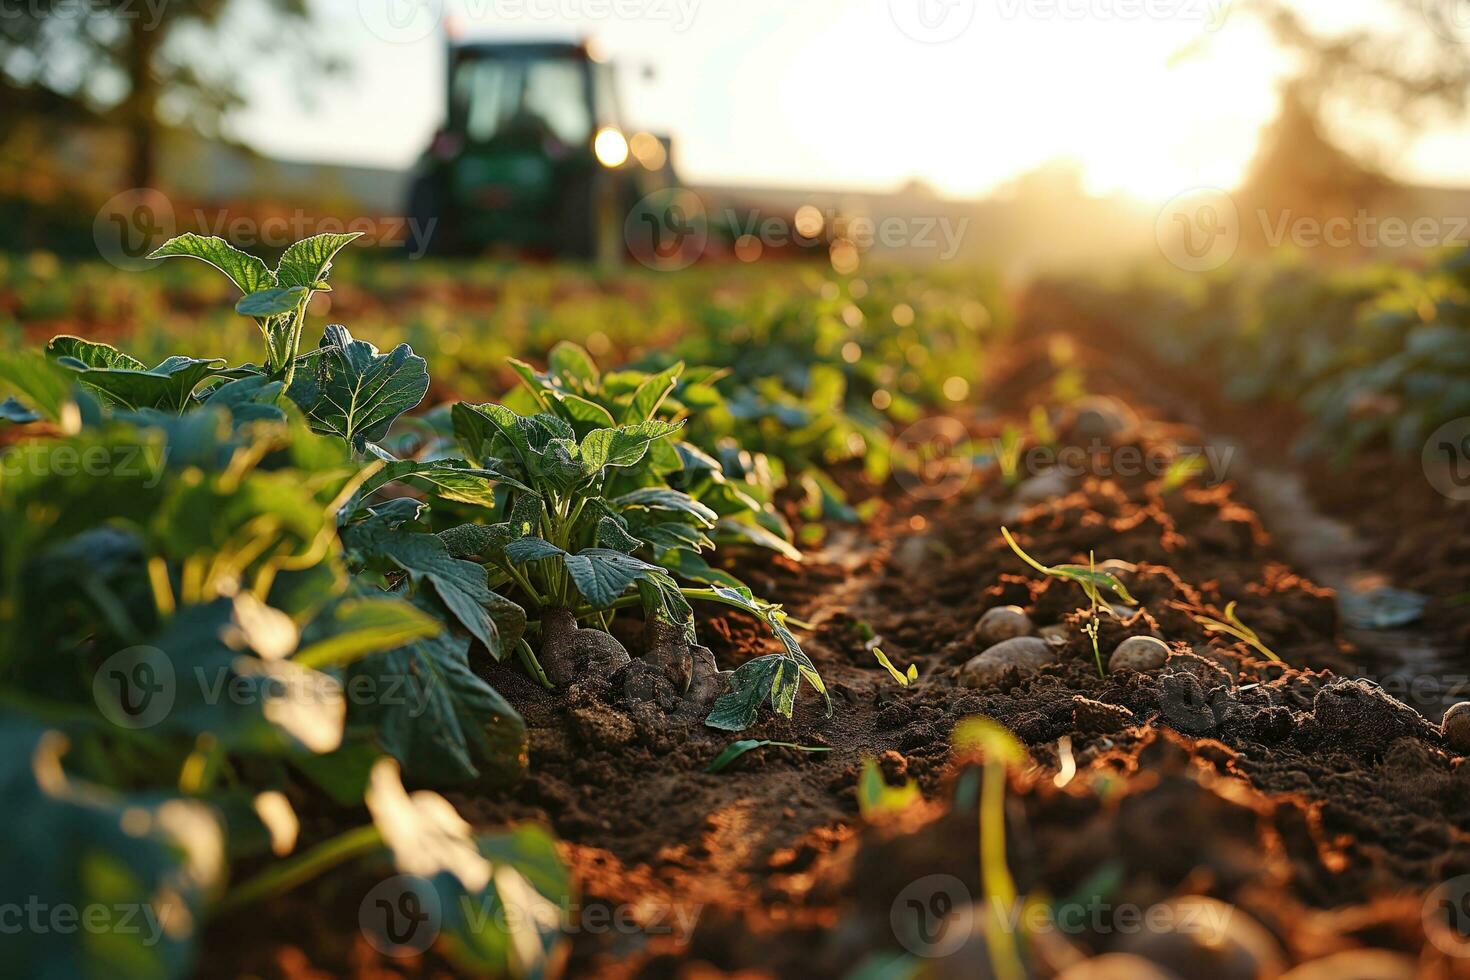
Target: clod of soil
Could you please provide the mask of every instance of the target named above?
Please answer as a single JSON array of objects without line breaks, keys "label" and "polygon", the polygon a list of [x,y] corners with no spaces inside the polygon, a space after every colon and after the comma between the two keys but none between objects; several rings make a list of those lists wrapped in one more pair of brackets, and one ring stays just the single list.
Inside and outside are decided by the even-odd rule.
[{"label": "clod of soil", "polygon": [[959,682],[964,686],[974,688],[992,687],[999,684],[1011,671],[1022,677],[1036,673],[1043,666],[1057,662],[1057,650],[1046,641],[1038,637],[1021,636],[1006,640],[991,647],[970,660],[960,669]]},{"label": "clod of soil", "polygon": [[976,634],[982,646],[988,648],[1012,638],[1026,636],[1033,632],[1033,623],[1021,607],[1013,605],[990,608],[981,616],[976,629]]},{"label": "clod of soil", "polygon": [[1126,639],[1117,646],[1109,659],[1108,666],[1110,672],[1117,672],[1124,669],[1140,672],[1148,672],[1161,668],[1169,656],[1170,650],[1167,644],[1157,638],[1148,636],[1134,636]]},{"label": "clod of soil", "polygon": [[628,652],[613,636],[599,630],[578,628],[570,610],[556,609],[546,611],[542,622],[543,640],[540,662],[549,680],[556,685],[567,685],[584,674],[602,678],[608,677],[631,662]]}]

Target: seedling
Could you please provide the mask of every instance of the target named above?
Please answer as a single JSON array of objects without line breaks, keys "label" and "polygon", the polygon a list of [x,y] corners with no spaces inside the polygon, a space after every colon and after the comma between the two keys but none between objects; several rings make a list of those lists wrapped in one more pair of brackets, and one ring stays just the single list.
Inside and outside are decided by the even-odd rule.
[{"label": "seedling", "polygon": [[1045,566],[1027,554],[1016,542],[1007,528],[1002,527],[1001,532],[1010,549],[1027,564],[1047,576],[1075,582],[1082,588],[1087,597],[1095,603],[1099,601],[1100,590],[1105,588],[1111,591],[1123,602],[1129,605],[1138,604],[1118,578],[1110,573],[1097,571],[1095,567],[1072,564]]},{"label": "seedling", "polygon": [[1245,642],[1272,661],[1280,662],[1281,658],[1263,643],[1256,632],[1245,625],[1235,613],[1236,601],[1231,601],[1226,606],[1224,612],[1225,622],[1199,615],[1193,617],[1209,633],[1223,633]]},{"label": "seedling", "polygon": [[975,716],[962,721],[955,727],[952,742],[957,750],[982,753],[984,757],[979,805],[979,838],[980,876],[990,911],[985,922],[987,946],[994,975],[1000,980],[1024,980],[1026,972],[1016,936],[1007,926],[1018,900],[1017,888],[1006,861],[1005,834],[1005,795],[1007,769],[1024,765],[1028,758],[1026,750],[1005,727],[986,717]]},{"label": "seedling", "polygon": [[861,817],[870,821],[901,812],[923,800],[918,784],[910,778],[900,786],[893,786],[886,781],[876,759],[870,756],[864,758],[858,784],[857,798]]},{"label": "seedling", "polygon": [[858,624],[859,632],[863,636],[865,649],[873,653],[874,657],[900,686],[908,686],[918,680],[918,670],[916,665],[911,664],[906,671],[899,671],[887,656],[881,649],[881,637],[877,636],[867,622],[861,620]]},{"label": "seedling", "polygon": [[[1096,664],[1100,678],[1106,677],[1101,658],[1099,646],[1099,637],[1100,627],[1098,593],[1096,589],[1091,589],[1089,593],[1090,605],[1090,615],[1087,623],[1083,628],[1090,640],[1094,653]],[[1095,561],[1093,552],[1089,551],[1089,572],[1095,576]]]},{"label": "seedling", "polygon": [[823,753],[832,751],[831,747],[823,746],[804,746],[796,743],[767,740],[745,739],[733,742],[718,754],[704,770],[708,773],[717,773],[725,769],[738,758],[751,751],[767,747],[774,747],[790,749],[809,754]]}]

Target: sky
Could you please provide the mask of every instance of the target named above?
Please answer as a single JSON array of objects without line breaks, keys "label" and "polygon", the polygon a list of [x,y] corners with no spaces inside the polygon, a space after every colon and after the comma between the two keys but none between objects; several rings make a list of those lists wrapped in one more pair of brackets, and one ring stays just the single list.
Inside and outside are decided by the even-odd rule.
[{"label": "sky", "polygon": [[[888,189],[917,178],[950,196],[979,196],[1051,160],[1077,160],[1088,190],[1162,200],[1196,187],[1230,187],[1239,179],[1276,107],[1276,84],[1289,65],[1253,17],[1230,9],[1230,0],[312,0],[321,38],[352,65],[349,76],[315,87],[310,106],[303,103],[291,74],[262,72],[252,78],[251,105],[235,122],[234,132],[264,152],[286,157],[405,168],[423,150],[442,115],[444,23],[466,38],[592,38],[620,69],[623,103],[633,125],[674,136],[676,165],[687,182]],[[1432,129],[1395,158],[1398,176],[1428,182],[1470,185],[1470,127]],[[1313,4],[1317,16],[1351,23],[1380,15],[1383,0],[1334,0]]]}]

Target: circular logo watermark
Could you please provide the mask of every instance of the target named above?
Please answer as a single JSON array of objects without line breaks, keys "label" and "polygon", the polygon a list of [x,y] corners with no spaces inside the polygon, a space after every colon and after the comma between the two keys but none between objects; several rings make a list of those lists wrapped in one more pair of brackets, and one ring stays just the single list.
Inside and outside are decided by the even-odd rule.
[{"label": "circular logo watermark", "polygon": [[165,719],[173,707],[177,692],[175,671],[170,659],[164,651],[150,646],[134,646],[113,654],[102,663],[94,675],[92,688],[94,699],[104,717],[121,728],[142,729],[152,727]]},{"label": "circular logo watermark", "polygon": [[1197,188],[1177,195],[1166,203],[1157,216],[1155,227],[1156,241],[1164,257],[1172,264],[1184,271],[1203,272],[1220,268],[1233,257],[1239,245],[1241,232],[1239,213],[1233,198],[1225,191],[1214,188]]},{"label": "circular logo watermark", "polygon": [[894,23],[903,34],[919,43],[938,44],[954,40],[967,31],[973,22],[976,11],[976,0],[888,0],[889,14]]},{"label": "circular logo watermark", "polygon": [[440,899],[430,882],[420,876],[399,874],[380,882],[365,894],[359,908],[359,927],[371,946],[385,956],[403,957],[420,955],[430,948],[440,933],[442,920]]},{"label": "circular logo watermark", "polygon": [[907,428],[894,442],[893,451],[895,458],[894,478],[908,494],[923,500],[941,500],[953,497],[964,489],[973,472],[973,461],[962,449],[969,437],[964,425],[954,418],[938,416],[924,419]]},{"label": "circular logo watermark", "polygon": [[675,271],[692,265],[704,252],[708,243],[708,218],[702,201],[698,195],[685,189],[670,188],[654,191],[636,203],[625,220],[624,237],[630,251],[639,262],[650,268],[662,271]]},{"label": "circular logo watermark", "polygon": [[1423,470],[1430,484],[1445,497],[1455,500],[1470,500],[1470,417],[1461,417],[1445,423],[1433,432],[1424,445],[1421,458]]},{"label": "circular logo watermark", "polygon": [[909,884],[896,897],[890,909],[890,924],[896,939],[909,953],[926,958],[941,958],[956,952],[970,937],[975,926],[972,898],[964,882],[950,874],[935,874],[923,877]]},{"label": "circular logo watermark", "polygon": [[384,41],[395,44],[411,44],[427,38],[443,23],[445,15],[445,0],[357,0],[359,17],[373,35]]},{"label": "circular logo watermark", "polygon": [[1452,957],[1470,957],[1470,875],[1462,875],[1447,880],[1427,893],[1421,911],[1421,918],[1426,937],[1438,950]]},{"label": "circular logo watermark", "polygon": [[93,234],[95,247],[104,260],[125,271],[137,271],[151,267],[154,263],[146,259],[150,253],[173,237],[177,225],[172,203],[162,192],[151,188],[133,188],[119,193],[108,200],[94,217]]},{"label": "circular logo watermark", "polygon": [[1470,43],[1470,0],[1421,0],[1420,6],[1422,15],[1430,28],[1444,39],[1461,44]]}]

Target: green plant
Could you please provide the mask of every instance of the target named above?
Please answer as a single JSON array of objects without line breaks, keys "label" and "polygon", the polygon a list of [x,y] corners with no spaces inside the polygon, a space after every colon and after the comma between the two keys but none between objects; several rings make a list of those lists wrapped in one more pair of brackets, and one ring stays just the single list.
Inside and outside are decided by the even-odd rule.
[{"label": "green plant", "polygon": [[[667,484],[656,448],[682,428],[682,423],[653,418],[660,400],[650,398],[621,424],[605,426],[603,416],[573,421],[545,412],[525,417],[500,404],[453,406],[453,429],[464,455],[497,480],[500,511],[510,519],[493,524],[467,524],[443,532],[456,554],[471,556],[492,570],[492,586],[512,594],[531,612],[544,649],[549,641],[558,649],[548,674],[568,680],[596,645],[606,650],[608,641],[588,635],[577,624],[590,623],[605,630],[618,609],[642,606],[650,649],[644,652],[687,688],[690,679],[689,646],[696,642],[691,598],[739,608],[763,621],[781,644],[781,653],[755,659],[734,672],[731,691],[718,699],[706,723],[734,730],[748,726],[766,697],[780,714],[791,716],[798,684],[803,678],[826,697],[824,684],[788,626],[780,606],[756,598],[744,584],[709,569],[699,554],[714,545],[707,532],[718,522],[714,510]],[[561,652],[569,618],[574,647]]]},{"label": "green plant", "polygon": [[1028,759],[1027,751],[1005,727],[982,715],[962,720],[956,727],[952,739],[955,749],[983,754],[982,780],[978,811],[980,875],[986,898],[985,937],[993,971],[998,980],[1022,980],[1027,974],[1015,933],[1010,925],[1012,910],[1017,908],[1018,892],[1006,860],[1005,831],[1006,770],[1023,765]]},{"label": "green plant", "polygon": [[1280,662],[1280,657],[1264,644],[1256,632],[1245,625],[1235,613],[1236,602],[1232,601],[1226,605],[1224,612],[1224,622],[1208,617],[1197,615],[1193,617],[1207,632],[1225,634],[1247,643],[1272,661]]},{"label": "green plant", "polygon": [[[450,902],[494,904],[502,887],[554,903],[565,898],[564,877],[550,840],[534,827],[481,838],[455,831],[455,864],[435,863],[447,850],[425,843],[452,825],[448,801],[426,790],[409,797],[398,782],[399,767],[422,784],[509,783],[523,774],[528,749],[522,719],[469,665],[469,645],[515,645],[525,613],[489,591],[485,569],[453,558],[439,539],[415,526],[425,502],[374,498],[393,481],[420,479],[436,502],[491,502],[491,476],[453,460],[396,466],[373,444],[428,388],[425,365],[404,346],[386,356],[334,326],[314,352],[298,353],[306,295],[293,293],[297,305],[276,314],[250,303],[267,338],[267,367],[172,355],[153,368],[108,345],[60,336],[41,354],[0,355],[8,419],[47,423],[7,442],[0,482],[0,689],[8,763],[0,772],[14,818],[5,849],[7,885],[60,904],[135,902],[171,920],[164,941],[144,946],[120,929],[96,944],[66,945],[50,934],[28,934],[15,950],[15,967],[28,973],[170,976],[188,973],[201,923],[300,884],[352,858],[419,876]],[[471,970],[534,970],[559,940],[555,917],[513,943],[495,919],[446,921],[446,951]],[[217,241],[194,240],[187,251],[216,257],[233,280],[291,290],[296,259],[314,264],[307,292],[323,283],[335,240],[294,246],[275,274]],[[350,808],[366,801],[373,823],[312,844],[296,857],[291,798]],[[232,861],[267,862],[257,878],[226,891],[224,867]],[[386,575],[374,564],[386,554],[399,565]]]}]

